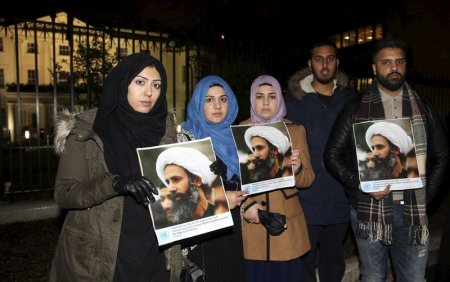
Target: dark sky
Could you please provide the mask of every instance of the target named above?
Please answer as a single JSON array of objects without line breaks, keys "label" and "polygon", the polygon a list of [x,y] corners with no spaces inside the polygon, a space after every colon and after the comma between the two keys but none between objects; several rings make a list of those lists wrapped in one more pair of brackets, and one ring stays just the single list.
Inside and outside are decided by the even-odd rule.
[{"label": "dark sky", "polygon": [[347,26],[351,26],[354,21],[364,20],[369,22],[375,16],[379,16],[384,8],[382,2],[377,2],[376,6],[366,10],[361,4],[355,1],[332,1],[324,0],[320,1],[278,0],[220,0],[216,1],[198,0],[67,0],[47,0],[35,1],[30,4],[24,5],[19,1],[13,0],[3,4],[0,10],[0,16],[8,18],[31,16],[35,17],[61,10],[72,11],[77,18],[93,23],[103,23],[128,27],[132,25],[137,29],[161,30],[177,34],[181,37],[193,40],[205,40],[214,39],[220,32],[224,32],[227,37],[236,41],[269,38],[283,42],[297,41],[312,36],[331,34]]},{"label": "dark sky", "polygon": [[[369,25],[374,23],[373,17],[382,17],[386,10],[395,8],[392,3],[404,0],[380,0],[370,8],[365,8],[360,1],[313,0],[309,1],[290,0],[148,0],[42,0],[23,5],[19,0],[9,0],[0,8],[0,16],[10,20],[29,16],[31,19],[63,10],[94,26],[106,25],[141,30],[169,32],[179,46],[197,44],[211,46],[226,46],[233,50],[243,50],[247,52],[245,56],[253,54],[265,54],[263,65],[268,71],[284,80],[304,63],[306,48],[314,37],[320,37],[355,28],[354,23]],[[220,33],[225,33],[225,41],[219,41]],[[382,4],[389,1],[389,5]]]}]

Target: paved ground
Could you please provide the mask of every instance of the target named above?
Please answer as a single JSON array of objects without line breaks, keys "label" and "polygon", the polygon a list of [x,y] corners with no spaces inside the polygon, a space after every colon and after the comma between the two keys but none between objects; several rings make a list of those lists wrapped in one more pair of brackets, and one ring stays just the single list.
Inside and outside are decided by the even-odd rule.
[{"label": "paved ground", "polygon": [[[60,219],[48,219],[14,223],[0,225],[0,281],[4,282],[9,281],[48,281],[48,275],[51,261],[58,237],[60,226]],[[352,241],[349,235],[346,244],[346,257],[352,257],[355,253],[355,249]]]},{"label": "paved ground", "polygon": [[[50,267],[51,260],[53,255],[60,229],[61,223],[60,219],[56,217],[48,219],[36,220],[12,223],[0,224],[0,281],[5,282],[9,282],[48,281],[48,274]],[[439,210],[430,219],[430,230],[438,230],[442,228],[450,207],[450,196],[447,196],[444,205],[440,205]],[[351,259],[355,255],[356,251],[350,232],[346,241],[346,250],[345,257]],[[10,219],[13,214],[17,214],[17,211],[10,213],[13,210],[11,206],[0,205],[0,219],[5,220],[6,217]],[[427,269],[427,281],[433,281],[435,270],[433,266]],[[29,213],[36,215],[41,210],[32,208],[26,213],[29,218]]]},{"label": "paved ground", "polygon": [[[48,274],[52,257],[57,240],[60,228],[60,221],[57,219],[40,220],[0,225],[0,280],[3,282],[48,281]],[[349,258],[355,255],[355,248],[351,237],[349,235],[346,242],[346,257]],[[432,267],[427,270],[427,281],[432,281],[435,269]]]},{"label": "paved ground", "polygon": [[48,219],[28,222],[8,224],[0,226],[0,280],[4,282],[15,281],[19,282],[26,281],[48,281],[48,274],[50,265],[60,228],[58,219]]}]

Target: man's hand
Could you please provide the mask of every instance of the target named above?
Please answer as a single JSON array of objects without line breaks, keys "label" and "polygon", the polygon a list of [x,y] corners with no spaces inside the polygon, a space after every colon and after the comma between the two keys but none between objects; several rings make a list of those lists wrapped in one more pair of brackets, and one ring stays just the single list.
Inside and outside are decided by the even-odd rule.
[{"label": "man's hand", "polygon": [[388,197],[390,193],[391,193],[390,188],[391,185],[387,185],[385,189],[383,191],[373,192],[369,193],[370,196],[376,200],[382,200],[384,198]]},{"label": "man's hand", "polygon": [[121,195],[132,195],[138,204],[142,204],[147,205],[151,202],[152,204],[155,200],[153,194],[158,195],[158,191],[154,185],[150,180],[143,176],[124,176],[126,177],[115,176],[113,179],[113,187],[116,192]]}]

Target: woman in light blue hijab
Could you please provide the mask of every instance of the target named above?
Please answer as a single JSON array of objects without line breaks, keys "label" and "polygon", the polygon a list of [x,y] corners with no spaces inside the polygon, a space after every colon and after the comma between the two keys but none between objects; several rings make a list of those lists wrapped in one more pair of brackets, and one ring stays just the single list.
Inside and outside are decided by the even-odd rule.
[{"label": "woman in light blue hijab", "polygon": [[234,226],[209,233],[202,237],[201,242],[194,249],[190,248],[187,258],[198,266],[205,274],[206,281],[222,281],[237,282],[245,280],[240,210],[239,206],[246,196],[246,192],[240,191],[239,166],[239,160],[230,127],[236,119],[238,112],[238,105],[237,100],[229,84],[219,76],[211,75],[205,77],[199,81],[195,88],[187,110],[187,119],[182,125],[180,136],[186,137],[183,141],[211,137],[216,159],[214,172],[222,177],[226,193],[228,204],[232,214]]},{"label": "woman in light blue hijab", "polygon": [[[238,105],[237,100],[231,88],[226,81],[219,77],[214,75],[209,75],[200,80],[194,90],[193,96],[189,102],[187,112],[187,119],[181,126],[192,133],[196,139],[211,137],[216,156],[222,160],[227,165],[227,179],[222,180],[229,180],[235,175],[239,175],[239,162],[233,138],[231,132],[230,127],[236,119],[238,112]],[[216,88],[222,95],[226,95],[226,102],[228,111],[224,113],[223,119],[219,122],[208,120],[205,115],[205,107],[208,90]],[[221,107],[223,110],[223,106],[218,105],[215,107]],[[218,112],[219,108],[214,109]],[[218,103],[222,102],[219,99]]]}]

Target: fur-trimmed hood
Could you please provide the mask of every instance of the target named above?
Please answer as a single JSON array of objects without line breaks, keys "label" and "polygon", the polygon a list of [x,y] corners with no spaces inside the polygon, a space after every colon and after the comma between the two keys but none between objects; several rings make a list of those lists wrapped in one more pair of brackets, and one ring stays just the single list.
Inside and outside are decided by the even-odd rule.
[{"label": "fur-trimmed hood", "polygon": [[[291,76],[288,82],[288,89],[291,94],[298,99],[302,99],[308,92],[313,92],[310,82],[312,81],[312,72],[308,66],[298,71]],[[336,77],[334,81],[335,85],[334,88],[348,88],[348,77],[343,71],[337,70]]]},{"label": "fur-trimmed hood", "polygon": [[55,126],[54,149],[57,155],[64,154],[66,141],[69,134],[73,134],[77,133],[77,139],[85,139],[92,138],[95,134],[92,128],[93,123],[97,112],[97,108],[80,113],[74,112],[65,109],[62,111],[57,113],[55,120]]}]

